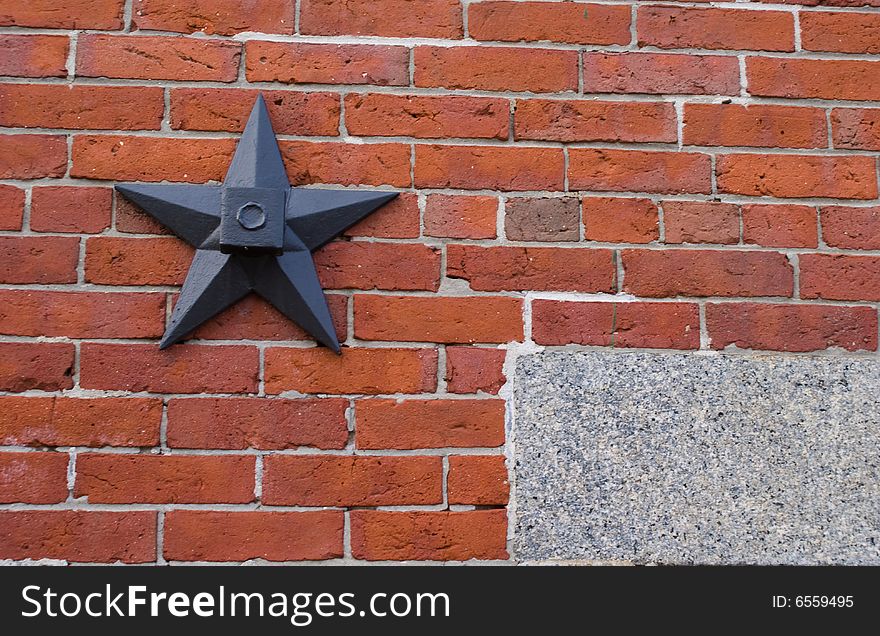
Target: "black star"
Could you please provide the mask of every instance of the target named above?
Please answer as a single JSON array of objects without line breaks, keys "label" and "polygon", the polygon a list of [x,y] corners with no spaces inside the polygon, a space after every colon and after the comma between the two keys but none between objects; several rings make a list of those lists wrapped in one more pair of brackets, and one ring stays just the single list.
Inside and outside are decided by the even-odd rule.
[{"label": "black star", "polygon": [[197,249],[169,325],[159,345],[163,349],[175,343],[204,322],[252,292],[262,296],[321,343],[339,353],[340,348],[311,253],[393,198],[398,193],[291,188],[264,101],[260,94],[255,103],[222,185],[156,184],[121,184],[115,189]]}]

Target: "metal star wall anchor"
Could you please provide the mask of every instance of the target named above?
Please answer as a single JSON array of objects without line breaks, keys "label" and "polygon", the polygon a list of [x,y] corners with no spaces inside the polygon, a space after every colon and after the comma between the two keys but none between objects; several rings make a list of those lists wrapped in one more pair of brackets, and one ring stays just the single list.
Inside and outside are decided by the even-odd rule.
[{"label": "metal star wall anchor", "polygon": [[161,350],[179,341],[204,322],[252,292],[258,293],[322,344],[340,354],[340,347],[311,253],[395,197],[398,193],[294,188],[290,186],[262,94],[255,103],[222,185],[156,184],[117,184],[116,189],[127,199],[136,204],[197,250],[161,344]]}]

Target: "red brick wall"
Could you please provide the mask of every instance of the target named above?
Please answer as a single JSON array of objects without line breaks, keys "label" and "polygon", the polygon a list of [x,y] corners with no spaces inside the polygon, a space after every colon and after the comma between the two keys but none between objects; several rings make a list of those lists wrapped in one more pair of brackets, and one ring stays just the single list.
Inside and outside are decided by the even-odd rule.
[{"label": "red brick wall", "polygon": [[[880,292],[880,209],[876,151],[880,150],[880,15],[877,0],[812,0],[703,6],[695,3],[421,0],[0,0],[0,452],[0,559],[53,559],[81,562],[508,559],[505,401],[513,395],[506,378],[517,355],[557,346],[635,347],[680,350],[877,351]],[[262,301],[249,298],[197,330],[188,343],[159,352],[157,342],[190,262],[192,250],[111,192],[115,180],[206,182],[222,178],[257,89],[265,93],[292,183],[381,186],[402,191],[400,198],[315,255],[345,349],[340,358],[319,347]]]}]

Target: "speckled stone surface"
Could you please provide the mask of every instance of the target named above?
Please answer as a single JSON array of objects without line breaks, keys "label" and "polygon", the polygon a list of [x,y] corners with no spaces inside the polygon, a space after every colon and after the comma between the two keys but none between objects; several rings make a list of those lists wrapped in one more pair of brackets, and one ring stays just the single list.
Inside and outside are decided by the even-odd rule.
[{"label": "speckled stone surface", "polygon": [[685,564],[880,564],[880,360],[864,358],[622,352],[546,352],[523,357],[517,363],[514,428],[515,464],[514,558],[524,561],[574,560]]}]

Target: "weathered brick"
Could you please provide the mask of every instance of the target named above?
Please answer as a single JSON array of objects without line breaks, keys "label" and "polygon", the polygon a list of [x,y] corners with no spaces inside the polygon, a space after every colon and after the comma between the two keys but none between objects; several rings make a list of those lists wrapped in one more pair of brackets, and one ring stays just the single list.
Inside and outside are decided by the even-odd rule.
[{"label": "weathered brick", "polygon": [[748,244],[756,244],[771,247],[818,247],[818,231],[817,212],[815,207],[798,205],[746,205],[742,207],[743,241]]},{"label": "weathered brick", "polygon": [[823,148],[828,146],[825,112],[817,108],[778,106],[772,105],[701,104],[685,104],[683,136],[685,145],[714,146],[742,146],[808,148]]},{"label": "weathered brick", "polygon": [[10,26],[65,29],[78,29],[113,30],[122,28],[124,0],[67,0],[60,4],[53,0],[30,0],[26,2],[4,2],[0,8],[0,26]]},{"label": "weathered brick", "polygon": [[480,146],[417,145],[415,159],[415,187],[478,189],[489,189],[510,191],[535,190],[562,190],[564,183],[564,156],[561,148]]},{"label": "weathered brick", "polygon": [[395,143],[358,145],[332,142],[316,142],[284,141],[279,144],[288,175],[292,183],[297,186],[315,183],[327,183],[347,185],[389,185],[395,187],[407,187],[411,186],[410,148],[408,144]]},{"label": "weathered brick", "polygon": [[880,207],[864,207],[824,206],[820,209],[823,240],[828,246],[847,249],[880,250]]},{"label": "weathered brick", "polygon": [[413,193],[400,193],[397,197],[374,212],[347,230],[344,234],[346,236],[384,238],[417,238],[420,233],[420,214],[418,196]]},{"label": "weathered brick", "polygon": [[578,200],[573,198],[508,198],[505,203],[504,219],[506,236],[509,240],[524,241],[575,241],[579,240],[580,208]]},{"label": "weathered brick", "polygon": [[449,470],[447,487],[449,504],[465,505],[506,505],[509,497],[509,486],[504,456],[500,455],[491,456],[449,456]]},{"label": "weathered brick", "polygon": [[34,179],[46,177],[63,177],[67,168],[67,139],[62,135],[28,134],[0,134],[0,179]]},{"label": "weathered brick", "polygon": [[36,452],[0,452],[0,503],[50,504],[63,502],[68,496],[67,479],[67,470],[69,459],[68,453]]},{"label": "weathered brick", "polygon": [[111,225],[112,205],[112,192],[111,188],[89,187],[46,186],[33,188],[32,193],[30,224],[32,230],[43,232],[100,233]]},{"label": "weathered brick", "polygon": [[481,391],[493,395],[497,394],[506,381],[506,377],[503,370],[506,354],[506,350],[461,346],[446,347],[446,370],[445,377],[448,392],[467,394]]},{"label": "weathered brick", "polygon": [[584,197],[582,203],[586,240],[609,242],[648,243],[659,240],[659,217],[657,207],[650,199],[635,198]]},{"label": "weathered brick", "polygon": [[667,193],[709,193],[711,189],[711,160],[709,155],[698,153],[582,148],[574,148],[569,151],[569,188],[574,189],[609,191],[633,191]]},{"label": "weathered brick", "polygon": [[857,109],[836,108],[831,111],[833,146],[837,148],[842,148],[866,150],[880,150],[880,109]]},{"label": "weathered brick", "polygon": [[740,229],[739,207],[733,204],[710,201],[662,201],[666,243],[703,243],[734,244],[739,241]]},{"label": "weathered brick", "polygon": [[68,53],[69,37],[65,35],[29,35],[5,34],[0,37],[0,75],[20,77],[66,77],[68,74],[66,66]]},{"label": "weathered brick", "polygon": [[437,38],[461,38],[463,34],[462,9],[458,0],[385,0],[378,2],[371,0],[302,0],[300,10],[300,33],[312,35],[345,35]]},{"label": "weathered brick", "polygon": [[115,229],[124,233],[171,235],[171,231],[145,212],[140,208],[123,197],[116,191],[114,197],[116,210]]},{"label": "weathered brick", "polygon": [[332,242],[315,252],[315,263],[320,280],[326,289],[342,289],[351,288],[365,290],[377,289],[394,290],[419,290],[436,291],[439,285],[440,267],[440,250],[423,245],[353,241],[349,242]]},{"label": "weathered brick", "polygon": [[86,243],[85,266],[85,281],[92,283],[110,285],[179,285],[183,283],[193,256],[193,248],[177,238],[168,237],[152,238],[125,238],[104,236],[91,238]]},{"label": "weathered brick", "polygon": [[756,11],[732,9],[659,6],[639,7],[637,21],[639,46],[654,46],[662,48],[685,48],[784,51],[794,51],[794,19],[792,13],[780,11]]},{"label": "weathered brick", "polygon": [[10,284],[44,284],[76,282],[80,240],[76,237],[3,236],[0,239],[0,282]]},{"label": "weathered brick", "polygon": [[488,239],[496,237],[496,221],[499,204],[497,198],[489,196],[466,196],[433,194],[427,197],[424,216],[425,234],[429,236],[450,238],[473,239]]},{"label": "weathered brick", "polygon": [[515,138],[569,142],[588,141],[627,142],[675,142],[677,138],[677,126],[675,110],[673,104],[660,102],[607,102],[587,100],[516,100],[514,130]]},{"label": "weathered brick", "polygon": [[292,34],[294,30],[295,14],[295,0],[262,0],[257,4],[249,0],[134,0],[132,11],[132,23],[138,29],[180,32],[184,33],[201,32],[208,34],[231,35],[245,31],[254,31],[264,33]]},{"label": "weathered brick", "polygon": [[[880,16],[875,13],[831,12],[805,12],[799,14],[802,46],[805,50],[873,54],[880,53]],[[853,4],[864,4],[860,2]]]},{"label": "weathered brick", "polygon": [[24,206],[25,202],[25,194],[23,190],[11,185],[0,185],[0,230],[9,230],[16,231],[22,228]]},{"label": "weathered brick", "polygon": [[546,41],[577,44],[627,45],[631,40],[630,26],[631,14],[629,7],[571,2],[560,3],[489,1],[468,5],[468,30],[471,37],[478,40],[513,41]]},{"label": "weathered brick", "polygon": [[880,300],[880,257],[875,256],[814,254],[804,254],[799,256],[800,275],[800,290],[802,298],[822,298],[828,300],[851,300],[874,301]]},{"label": "weathered brick", "polygon": [[880,100],[880,62],[836,59],[831,60],[760,57],[747,57],[746,70],[749,94],[758,96],[847,100]]},{"label": "weathered brick", "polygon": [[670,94],[703,94],[736,95],[740,94],[739,67],[736,57],[724,56],[645,53],[641,52],[603,53],[583,53],[584,92]]}]

